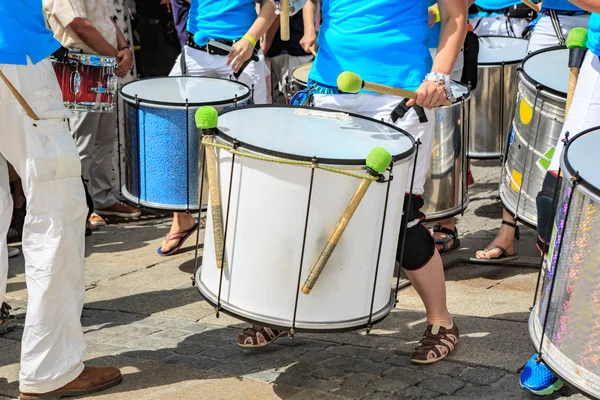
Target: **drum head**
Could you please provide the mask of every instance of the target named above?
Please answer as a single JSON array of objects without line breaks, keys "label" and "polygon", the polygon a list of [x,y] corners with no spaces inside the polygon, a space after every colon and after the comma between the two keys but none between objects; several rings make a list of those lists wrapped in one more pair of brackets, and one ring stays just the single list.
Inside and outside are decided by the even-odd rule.
[{"label": "drum head", "polygon": [[249,98],[250,94],[249,88],[240,82],[224,79],[204,77],[162,77],[160,78],[152,78],[135,81],[124,85],[120,92],[121,96],[127,101],[134,103],[138,99],[141,104],[183,107],[187,104],[191,107],[197,107],[207,105],[220,105],[243,101]]},{"label": "drum head", "polygon": [[307,84],[310,71],[312,67],[313,62],[311,62],[301,65],[293,70],[293,79],[296,81],[305,85]]},{"label": "drum head", "polygon": [[520,63],[527,54],[528,40],[521,38],[494,36],[479,36],[479,46],[478,65],[495,65]]},{"label": "drum head", "polygon": [[581,178],[581,184],[595,194],[600,196],[600,175],[598,172],[597,156],[596,152],[600,147],[600,126],[580,133],[570,141],[565,149],[564,160],[564,165],[569,174],[572,176],[576,174]]},{"label": "drum head", "polygon": [[541,85],[548,90],[565,97],[568,89],[569,73],[570,70],[568,64],[569,54],[569,50],[565,48],[558,48],[545,49],[528,55],[523,62],[522,69],[525,75],[533,82]]},{"label": "drum head", "polygon": [[230,143],[234,138],[242,143],[241,147],[266,155],[297,160],[309,161],[315,156],[320,163],[339,165],[364,165],[367,156],[373,148],[379,146],[387,149],[396,161],[407,158],[414,152],[414,139],[406,132],[392,125],[357,115],[316,108],[266,105],[231,108],[221,114],[218,122],[219,136]]}]

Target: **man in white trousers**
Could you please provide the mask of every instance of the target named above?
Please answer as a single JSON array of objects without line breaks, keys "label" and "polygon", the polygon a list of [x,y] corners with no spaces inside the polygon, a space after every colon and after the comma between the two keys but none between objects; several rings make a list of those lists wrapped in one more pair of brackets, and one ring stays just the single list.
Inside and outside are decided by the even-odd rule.
[{"label": "man in white trousers", "polygon": [[[0,78],[0,116],[3,126],[0,143],[0,240],[5,242],[12,211],[7,162],[12,164],[22,180],[28,207],[23,234],[23,246],[28,297],[28,305],[22,344],[20,380],[21,399],[58,399],[64,396],[88,394],[119,383],[122,379],[118,368],[86,368],[81,360],[86,346],[80,320],[85,291],[83,271],[85,221],[87,210],[82,182],[79,155],[69,131],[66,119],[71,114],[63,106],[61,93],[49,56],[60,47],[45,26],[41,0],[23,0],[16,2],[0,1],[0,70],[6,80]],[[5,296],[8,261],[6,243],[0,243],[0,303]],[[33,111],[32,118],[27,114],[6,82],[10,82]]]}]

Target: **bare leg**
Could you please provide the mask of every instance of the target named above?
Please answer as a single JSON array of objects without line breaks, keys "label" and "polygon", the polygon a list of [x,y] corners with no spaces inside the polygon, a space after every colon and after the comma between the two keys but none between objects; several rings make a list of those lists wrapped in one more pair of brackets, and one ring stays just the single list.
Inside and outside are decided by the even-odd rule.
[{"label": "bare leg", "polygon": [[450,327],[452,324],[452,319],[447,308],[446,297],[445,275],[441,258],[437,250],[434,255],[428,263],[420,269],[412,271],[405,270],[406,273],[411,283],[419,295],[425,306],[427,314],[427,324],[438,324],[445,327]]},{"label": "bare leg", "polygon": [[[513,246],[515,234],[515,228],[504,224],[502,224],[495,238],[490,244],[489,246],[496,245],[506,249],[508,255],[514,254],[514,246]],[[496,248],[488,251],[482,250],[476,252],[476,258],[487,259],[497,257],[501,255],[501,251]],[[507,222],[514,224],[515,221],[510,213],[505,209],[503,209],[502,219]]]},{"label": "bare leg", "polygon": [[[192,215],[184,212],[175,212],[174,215],[173,222],[170,230],[169,235],[190,230],[195,226],[195,221]],[[173,239],[168,241],[165,239],[162,244],[162,251],[167,252],[173,248],[179,243],[179,239]]]}]

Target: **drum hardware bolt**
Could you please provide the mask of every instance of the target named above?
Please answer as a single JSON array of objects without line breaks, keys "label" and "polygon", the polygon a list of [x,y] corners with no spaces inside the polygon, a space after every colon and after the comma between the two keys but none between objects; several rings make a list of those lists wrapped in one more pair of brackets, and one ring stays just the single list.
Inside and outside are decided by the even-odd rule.
[{"label": "drum hardware bolt", "polygon": [[295,339],[294,338],[295,333],[296,333],[294,328],[291,328],[288,334],[288,338],[291,340]]},{"label": "drum hardware bolt", "polygon": [[369,324],[366,328],[366,334],[369,335],[371,333],[372,325]]},{"label": "drum hardware bolt", "polygon": [[220,307],[216,307],[215,310],[215,314],[216,318],[219,318],[220,316]]},{"label": "drum hardware bolt", "polygon": [[576,171],[573,175],[570,180],[574,183],[578,183],[581,179],[581,178],[578,171]]},{"label": "drum hardware bolt", "polygon": [[194,277],[190,277],[192,284],[193,288],[196,284],[196,282]]}]

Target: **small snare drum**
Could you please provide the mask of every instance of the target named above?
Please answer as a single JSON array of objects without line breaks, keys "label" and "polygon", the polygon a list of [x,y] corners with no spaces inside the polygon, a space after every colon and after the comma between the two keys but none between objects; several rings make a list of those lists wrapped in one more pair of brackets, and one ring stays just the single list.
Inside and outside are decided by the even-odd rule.
[{"label": "small snare drum", "polygon": [[310,62],[299,66],[294,69],[292,75],[292,84],[297,87],[296,91],[304,89],[307,87],[308,78],[313,62]]},{"label": "small snare drum", "polygon": [[66,61],[52,60],[59,84],[62,91],[64,104],[68,109],[85,112],[114,112],[114,98],[117,89],[116,62],[116,57],[94,55],[70,52]]}]

